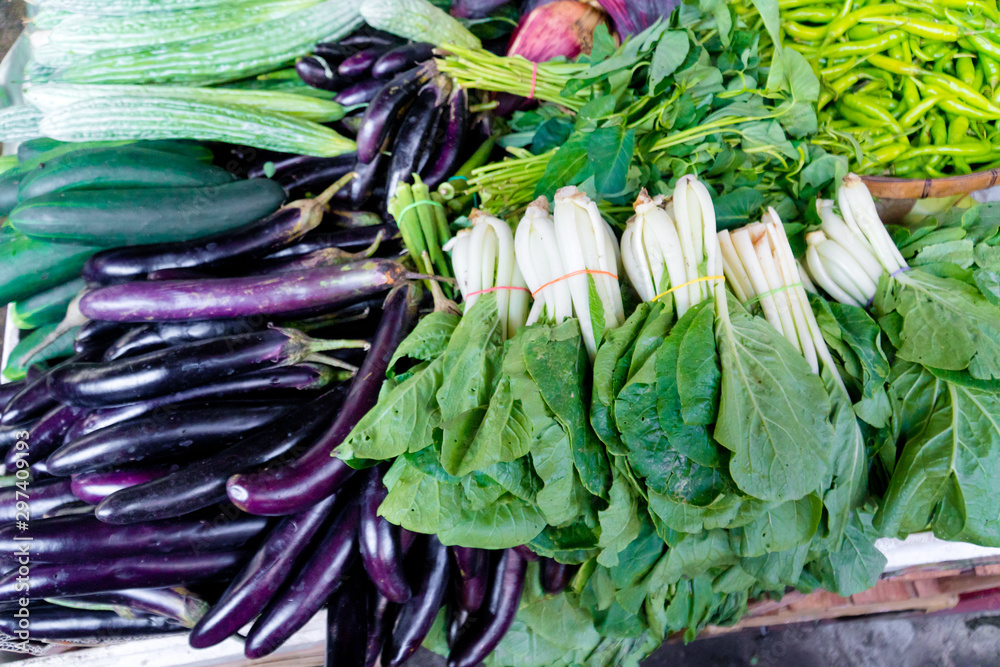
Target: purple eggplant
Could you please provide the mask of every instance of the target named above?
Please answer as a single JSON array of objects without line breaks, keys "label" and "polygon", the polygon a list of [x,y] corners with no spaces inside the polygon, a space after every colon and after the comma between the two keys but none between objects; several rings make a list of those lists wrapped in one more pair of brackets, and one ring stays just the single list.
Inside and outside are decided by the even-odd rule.
[{"label": "purple eggplant", "polygon": [[248,170],[247,174],[247,178],[259,178],[278,177],[290,171],[296,170],[299,166],[311,163],[318,159],[314,156],[295,154],[281,154],[270,159],[262,160]]},{"label": "purple eggplant", "polygon": [[[30,522],[33,527],[32,517],[41,517],[47,512],[57,507],[76,501],[71,489],[71,483],[69,479],[50,478],[50,479],[31,481],[26,492],[16,486],[0,489],[0,524],[14,523],[19,521]],[[23,505],[18,509],[18,502],[27,502],[27,508],[26,512]],[[24,497],[27,492],[28,498]]]},{"label": "purple eggplant", "polygon": [[231,318],[266,315],[277,316],[292,316],[324,309],[328,312],[387,290],[412,276],[410,272],[396,261],[371,259],[340,266],[299,272],[284,273],[277,276],[255,276],[194,281],[136,282],[106,287],[92,291],[81,300],[81,310],[86,316],[132,322]]},{"label": "purple eggplant", "polygon": [[113,523],[133,523],[170,518],[198,510],[226,500],[226,481],[230,476],[262,465],[280,456],[294,456],[294,451],[308,446],[316,435],[329,424],[346,394],[346,387],[339,387],[295,410],[267,427],[251,433],[223,451],[183,466],[173,472],[148,483],[133,486],[112,494],[101,503],[96,512],[97,517],[103,521]]},{"label": "purple eggplant", "polygon": [[566,589],[576,569],[575,567],[546,558],[541,560],[540,577],[540,582],[544,591],[548,593],[555,594],[559,593]]},{"label": "purple eggplant", "polygon": [[84,266],[83,275],[90,283],[107,283],[125,279],[133,279],[147,273],[167,269],[190,268],[223,263],[237,259],[251,259],[291,244],[319,225],[333,195],[345,185],[344,176],[350,167],[345,167],[339,177],[327,180],[324,191],[314,198],[297,200],[284,205],[271,215],[251,225],[232,232],[191,241],[152,244],[137,247],[115,248],[94,254]]},{"label": "purple eggplant", "polygon": [[356,567],[342,578],[342,582],[330,597],[327,607],[327,627],[325,667],[365,667],[369,614],[369,583],[362,568]]},{"label": "purple eggplant", "polygon": [[192,280],[210,278],[215,277],[211,274],[193,269],[175,268],[168,268],[164,269],[158,270],[146,274],[146,279],[151,281],[170,280]]},{"label": "purple eggplant", "polygon": [[386,85],[386,82],[375,79],[368,79],[351,85],[342,89],[333,100],[346,108],[351,107],[368,104],[373,100]]},{"label": "purple eggplant", "polygon": [[326,387],[337,377],[337,373],[329,367],[311,363],[263,369],[232,377],[213,384],[202,385],[142,402],[94,410],[72,425],[66,434],[65,442],[74,441],[92,432],[172,406],[197,401],[205,407],[213,401],[232,401],[246,399],[262,400],[266,399],[289,400],[311,397],[311,392]]},{"label": "purple eggplant", "polygon": [[75,342],[83,342],[100,339],[107,340],[116,338],[123,334],[128,327],[116,322],[97,320],[91,320],[81,325],[75,337]]},{"label": "purple eggplant", "polygon": [[282,250],[271,254],[263,258],[263,262],[299,257],[330,248],[335,248],[348,252],[357,252],[371,246],[381,234],[383,242],[399,238],[399,231],[395,225],[387,224],[344,229],[336,231],[310,234],[297,243]]},{"label": "purple eggplant", "polygon": [[420,89],[400,125],[398,134],[394,143],[386,181],[386,190],[389,197],[394,196],[399,183],[413,183],[413,174],[420,171],[422,162],[426,163],[431,151],[438,143],[432,135],[439,123],[445,103],[451,91],[449,79],[443,75],[438,75]]},{"label": "purple eggplant", "polygon": [[507,548],[497,561],[491,583],[491,588],[486,614],[481,613],[474,623],[459,635],[449,653],[448,660],[448,667],[474,667],[484,660],[500,642],[514,620],[520,601],[524,586],[527,561],[515,550]]},{"label": "purple eggplant", "polygon": [[27,383],[25,379],[19,381],[11,382],[6,384],[0,385],[0,412],[4,408],[11,399],[24,388]]},{"label": "purple eggplant", "polygon": [[507,4],[511,0],[455,0],[451,6],[451,14],[456,17],[470,19],[475,19],[488,17],[493,11],[503,5]]},{"label": "purple eggplant", "polygon": [[457,88],[451,95],[439,129],[440,136],[434,138],[434,145],[438,147],[420,173],[426,185],[433,189],[442,183],[454,170],[463,151],[468,129],[468,94],[465,89]]},{"label": "purple eggplant", "polygon": [[31,567],[29,591],[19,591],[18,570],[13,570],[0,577],[0,600],[7,601],[27,596],[33,599],[61,597],[140,587],[170,587],[207,581],[217,581],[232,574],[248,556],[243,552],[180,552],[167,555],[147,555],[125,556],[105,561],[94,560],[82,563],[42,564]]},{"label": "purple eggplant", "polygon": [[269,515],[291,514],[302,510],[335,492],[341,484],[353,474],[353,469],[332,454],[365,413],[375,405],[389,362],[398,346],[414,324],[420,291],[416,285],[405,284],[389,293],[384,305],[383,316],[375,336],[373,346],[352,383],[343,408],[332,425],[307,452],[289,464],[270,466],[258,472],[234,475],[227,484],[227,493],[234,504],[251,513]]},{"label": "purple eggplant", "polygon": [[470,612],[456,604],[450,604],[447,606],[446,627],[446,642],[449,648],[453,646],[456,640],[468,623],[470,616]]},{"label": "purple eggplant", "polygon": [[202,617],[189,636],[189,644],[195,648],[206,648],[222,642],[259,614],[286,580],[299,570],[306,548],[326,521],[337,500],[332,497],[302,513],[285,518],[271,530],[253,556],[211,609]]},{"label": "purple eggplant", "polygon": [[0,543],[3,547],[1,559],[16,561],[19,538],[27,534],[32,538],[30,551],[33,562],[58,563],[77,563],[94,560],[111,560],[121,557],[154,554],[231,551],[242,548],[264,532],[268,524],[265,518],[242,515],[230,507],[228,512],[193,518],[187,518],[123,526],[103,523],[93,516],[68,516],[33,520],[27,533],[20,531],[15,524],[0,527]]},{"label": "purple eggplant", "polygon": [[392,630],[400,608],[397,604],[392,602],[371,586],[369,592],[369,614],[366,648],[365,667],[373,667],[377,665],[387,639]]},{"label": "purple eggplant", "polygon": [[255,659],[270,654],[310,620],[314,614],[320,610],[333,591],[339,586],[341,577],[349,570],[356,556],[358,516],[358,506],[352,502],[346,506],[294,578],[271,601],[254,624],[247,635],[244,654],[248,659]]},{"label": "purple eggplant", "polygon": [[[75,609],[59,606],[35,608],[33,604],[30,613],[30,636],[32,640],[45,640],[51,642],[68,641],[74,643],[103,643],[115,638],[132,639],[142,637],[184,632],[184,626],[171,619],[160,616],[141,614],[123,617],[114,611]],[[0,632],[13,637],[17,636],[19,625],[14,613],[0,614]]]},{"label": "purple eggplant", "polygon": [[338,74],[337,69],[338,62],[327,55],[316,53],[306,56],[295,63],[296,72],[301,80],[310,87],[328,91],[338,91],[350,84],[350,80]]},{"label": "purple eggplant", "polygon": [[9,400],[4,409],[0,422],[3,426],[11,426],[23,424],[42,415],[57,405],[56,399],[52,396],[47,383],[47,376],[43,375],[25,384],[22,389]]},{"label": "purple eggplant", "polygon": [[231,444],[245,434],[277,420],[288,414],[291,407],[286,403],[267,403],[254,405],[232,402],[188,409],[181,406],[165,407],[151,414],[95,431],[78,440],[63,445],[48,457],[47,462],[50,474],[66,476],[100,468],[139,462],[182,460],[192,457],[201,458]]},{"label": "purple eggplant", "polygon": [[[263,331],[192,342],[105,363],[64,364],[50,372],[47,379],[51,394],[64,403],[84,407],[101,407],[141,401],[221,381],[238,373],[292,365],[311,359],[326,360],[315,356],[320,351],[348,347],[343,341],[318,341],[292,329],[270,328]],[[358,347],[358,342],[351,342],[349,346]]]},{"label": "purple eggplant", "polygon": [[17,459],[22,458],[30,465],[48,457],[52,452],[62,444],[65,435],[72,425],[86,413],[84,409],[71,406],[58,405],[40,418],[30,429],[28,435],[23,441],[19,442],[9,451],[5,461],[5,467],[9,470],[15,469]]},{"label": "purple eggplant", "polygon": [[[397,36],[387,32],[378,30],[365,29],[363,32],[356,33],[339,41],[339,44],[343,47],[352,49],[355,51],[373,46],[382,46],[386,48],[390,48],[399,44],[400,40]],[[329,46],[329,43],[322,43],[317,46],[317,49]]]},{"label": "purple eggplant", "polygon": [[354,173],[358,176],[351,182],[349,193],[349,202],[352,207],[361,208],[372,196],[376,189],[376,184],[382,180],[382,176],[390,159],[384,153],[378,152],[369,163],[364,163],[359,160],[354,167]]},{"label": "purple eggplant", "polygon": [[178,467],[165,465],[136,468],[124,468],[108,471],[100,471],[73,475],[71,479],[71,492],[77,499],[95,506],[113,493],[134,486],[155,480],[170,473],[172,469]]},{"label": "purple eggplant", "polygon": [[485,599],[489,582],[489,574],[488,567],[483,567],[478,573],[470,577],[459,577],[454,581],[456,606],[461,609],[471,614],[479,611]]},{"label": "purple eggplant", "polygon": [[89,516],[94,516],[94,507],[90,504],[78,501],[74,501],[54,508],[43,514],[40,518],[45,519],[49,519],[63,517],[80,516],[84,515]]},{"label": "purple eggplant", "polygon": [[[276,174],[274,178],[285,190],[292,197],[307,197],[312,193],[325,190],[335,183],[343,180],[352,169],[357,158],[352,152],[335,157],[329,158],[315,157],[280,175]],[[344,188],[339,188],[337,194],[338,198],[348,199],[348,190]]]},{"label": "purple eggplant", "polygon": [[364,568],[376,588],[391,601],[398,603],[404,603],[410,599],[412,592],[405,576],[402,565],[402,552],[398,527],[391,524],[383,517],[377,516],[377,510],[388,494],[382,480],[383,471],[379,465],[369,471],[363,487],[360,502],[359,544]]},{"label": "purple eggplant", "polygon": [[420,646],[430,630],[443,603],[449,579],[449,560],[447,548],[433,534],[424,538],[423,548],[408,558],[408,573],[414,583],[414,596],[401,607],[392,632],[383,650],[381,658],[383,667],[397,667],[407,661]]},{"label": "purple eggplant", "polygon": [[21,424],[0,426],[0,454],[6,454],[20,442],[25,442],[25,446],[29,446],[25,438],[30,436],[30,431],[37,422],[38,419]]},{"label": "purple eggplant", "polygon": [[385,47],[379,46],[373,46],[361,50],[345,58],[337,67],[337,75],[345,79],[352,80],[359,80],[367,77],[371,75],[373,66],[380,57],[386,53]]},{"label": "purple eggplant", "polygon": [[430,66],[422,66],[398,74],[376,94],[367,107],[356,139],[358,158],[361,163],[370,163],[386,144],[391,144],[396,132],[399,122],[413,101],[415,93],[429,81],[434,72]]},{"label": "purple eggplant", "polygon": [[77,596],[49,599],[54,604],[70,608],[113,611],[123,615],[139,613],[158,616],[173,620],[186,628],[192,628],[208,609],[208,604],[199,597],[183,588],[136,588]]},{"label": "purple eggplant", "polygon": [[154,323],[135,326],[109,346],[103,354],[103,361],[110,361],[120,358],[167,347],[177,344],[219,337],[253,332],[266,328],[267,322],[262,318],[239,318],[228,320],[189,321]]},{"label": "purple eggplant", "polygon": [[432,58],[434,54],[434,45],[423,42],[416,42],[397,47],[384,53],[376,60],[371,69],[371,75],[377,79],[387,79],[393,77],[399,73],[410,69]]},{"label": "purple eggplant", "polygon": [[539,556],[535,553],[531,551],[529,547],[525,545],[520,545],[513,547],[519,554],[519,555],[527,561],[534,562],[539,560]]},{"label": "purple eggplant", "polygon": [[486,568],[489,561],[489,552],[485,550],[467,547],[453,546],[450,549],[455,565],[457,574],[464,579],[470,579],[478,575]]}]

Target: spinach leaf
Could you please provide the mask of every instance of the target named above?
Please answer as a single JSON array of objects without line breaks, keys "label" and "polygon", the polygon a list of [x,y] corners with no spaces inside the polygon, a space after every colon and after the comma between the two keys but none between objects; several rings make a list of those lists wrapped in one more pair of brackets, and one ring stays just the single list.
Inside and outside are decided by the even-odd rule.
[{"label": "spinach leaf", "polygon": [[751,557],[760,556],[770,552],[784,551],[810,542],[818,527],[822,512],[822,502],[814,494],[799,500],[785,502],[772,507],[747,525],[730,533],[730,537],[735,553],[742,557]]},{"label": "spinach leaf", "polygon": [[886,565],[886,557],[873,545],[877,533],[871,528],[870,517],[866,526],[855,513],[845,529],[843,541],[839,549],[825,551],[807,566],[810,573],[817,578],[824,589],[845,597],[867,590],[876,584]]},{"label": "spinach leaf", "polygon": [[626,380],[628,365],[619,370],[620,362],[631,346],[635,337],[648,315],[651,307],[650,303],[641,303],[622,325],[608,332],[603,343],[599,348],[593,366],[593,383],[591,399],[590,418],[591,426],[611,453],[625,453],[619,434],[613,410],[614,400]]}]

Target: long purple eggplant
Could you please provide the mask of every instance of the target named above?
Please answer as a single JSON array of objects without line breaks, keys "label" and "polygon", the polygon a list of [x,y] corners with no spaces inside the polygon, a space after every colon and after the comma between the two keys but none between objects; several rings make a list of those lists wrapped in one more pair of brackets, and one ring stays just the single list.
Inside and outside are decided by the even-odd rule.
[{"label": "long purple eggplant", "polygon": [[414,94],[435,74],[431,66],[421,66],[398,74],[376,94],[367,107],[356,139],[359,162],[371,163],[384,145],[391,142],[400,121],[412,102]]},{"label": "long purple eggplant", "polygon": [[27,443],[24,439],[30,436],[30,429],[37,423],[37,419],[22,424],[8,425],[0,426],[0,454],[5,455],[21,441]]},{"label": "long purple eggplant", "polygon": [[[351,107],[370,103],[386,85],[386,82],[376,79],[367,79],[342,88],[334,98],[335,101],[345,107]],[[316,87],[312,82],[306,82]]]},{"label": "long purple eggplant", "polygon": [[399,528],[391,524],[383,517],[377,516],[377,510],[387,495],[387,490],[382,481],[383,472],[380,465],[370,469],[365,480],[360,501],[359,545],[364,568],[376,588],[391,601],[398,603],[404,603],[410,599],[412,592],[405,576],[402,565],[402,550],[400,542]]},{"label": "long purple eggplant", "polygon": [[6,384],[0,385],[0,412],[14,396],[23,389],[26,384],[26,380],[22,380],[18,381],[12,382]]},{"label": "long purple eggplant", "polygon": [[359,159],[353,171],[358,175],[350,185],[349,194],[349,202],[352,207],[361,208],[372,196],[376,189],[378,183],[383,180],[383,175],[390,159],[385,153],[379,152],[366,164]]},{"label": "long purple eggplant", "polygon": [[423,42],[416,42],[397,47],[386,52],[377,59],[371,69],[371,75],[377,79],[387,79],[395,76],[399,73],[415,67],[419,64],[432,58],[434,54],[434,45]]},{"label": "long purple eggplant", "polygon": [[468,92],[462,88],[457,88],[451,95],[444,115],[443,124],[440,128],[441,136],[434,139],[438,148],[420,173],[427,187],[434,189],[439,185],[453,172],[464,149],[466,137],[468,133]]},{"label": "long purple eggplant", "polygon": [[[51,479],[31,481],[26,492],[16,486],[0,489],[0,524],[13,523],[17,521],[31,522],[30,525],[34,525],[33,517],[41,518],[45,513],[59,506],[74,502],[76,498],[72,493],[70,479],[49,478]],[[27,501],[28,511],[18,510],[18,503]],[[25,493],[29,496],[26,500]]]},{"label": "long purple eggplant", "polygon": [[115,525],[103,523],[93,516],[69,516],[32,520],[28,533],[18,530],[16,525],[0,526],[0,543],[3,547],[1,559],[16,562],[19,537],[31,535],[31,561],[51,563],[77,563],[93,560],[111,560],[121,557],[153,554],[231,551],[242,548],[264,532],[269,522],[265,518],[242,515],[230,508],[230,512],[134,525]]},{"label": "long purple eggplant", "polygon": [[371,349],[352,383],[343,408],[332,425],[304,455],[288,464],[268,467],[258,472],[234,475],[227,484],[228,495],[237,506],[253,514],[274,515],[290,514],[301,511],[335,492],[353,473],[352,469],[332,454],[365,413],[374,406],[389,362],[399,344],[407,335],[415,322],[420,290],[415,284],[405,284],[391,292],[385,301],[383,315]]},{"label": "long purple eggplant", "polygon": [[471,577],[459,577],[454,580],[456,606],[469,614],[475,613],[480,610],[485,599],[489,585],[489,568],[485,567]]},{"label": "long purple eggplant", "polygon": [[393,197],[400,182],[413,183],[412,174],[420,171],[421,162],[425,161],[437,144],[432,134],[437,127],[446,101],[451,91],[450,79],[443,75],[438,75],[425,84],[416,95],[400,125],[398,134],[393,145],[386,183],[387,194]]},{"label": "long purple eggplant", "polygon": [[[342,181],[353,167],[357,157],[352,153],[329,158],[313,157],[310,161],[302,163],[280,175],[275,174],[274,178],[285,190],[292,197],[305,197],[311,193],[324,190],[330,187],[333,183]],[[346,189],[338,188],[337,194],[339,198],[347,199],[348,195]]]},{"label": "long purple eggplant", "polygon": [[158,270],[146,274],[146,279],[151,281],[170,280],[184,280],[203,279],[215,277],[214,275],[206,272],[193,269],[177,268],[167,268]]},{"label": "long purple eggplant", "polygon": [[221,381],[236,374],[268,368],[293,365],[308,360],[325,360],[314,356],[321,351],[360,346],[356,341],[318,341],[292,329],[270,328],[263,331],[193,342],[105,363],[83,363],[62,365],[48,374],[48,384],[51,394],[63,403],[83,407],[102,407],[141,401]]},{"label": "long purple eggplant", "polygon": [[[160,616],[140,614],[126,618],[113,611],[78,609],[55,606],[36,609],[32,608],[30,612],[30,637],[34,640],[47,640],[51,642],[68,641],[75,643],[106,642],[111,639],[122,638],[133,639],[141,637],[185,632],[184,626],[171,619]],[[14,614],[0,614],[0,632],[16,637],[19,628],[18,621]]]},{"label": "long purple eggplant", "polygon": [[266,328],[268,322],[263,318],[238,318],[227,320],[190,321],[151,323],[135,326],[109,346],[103,354],[103,360],[108,361],[182,343],[224,336],[249,333]]},{"label": "long purple eggplant", "polygon": [[391,632],[400,609],[399,605],[390,601],[372,586],[369,586],[369,614],[366,648],[365,667],[373,667],[377,665],[386,642]]},{"label": "long purple eggplant", "polygon": [[95,513],[103,521],[113,523],[133,523],[170,518],[198,510],[226,500],[226,481],[232,475],[260,466],[280,456],[294,456],[295,450],[308,447],[316,435],[327,426],[346,395],[346,387],[338,387],[297,409],[266,427],[249,434],[228,448],[214,455],[182,466],[177,470],[148,483],[130,487],[112,494],[101,502]]},{"label": "long purple eggplant", "polygon": [[432,534],[424,538],[424,548],[408,557],[408,573],[415,584],[413,597],[402,606],[393,630],[382,652],[381,660],[384,667],[397,667],[407,661],[420,646],[430,630],[443,603],[449,579],[449,560],[447,548]]},{"label": "long purple eggplant", "polygon": [[322,526],[328,521],[329,515],[336,503],[336,497],[331,497],[307,511],[284,519],[271,530],[253,556],[210,610],[202,617],[189,636],[189,644],[195,648],[205,648],[222,642],[259,614],[286,580],[298,570],[308,546]]},{"label": "long purple eggplant", "polygon": [[330,248],[336,248],[349,252],[357,252],[370,246],[381,233],[383,242],[399,238],[399,232],[395,225],[387,224],[345,229],[336,231],[310,234],[297,243],[282,250],[271,254],[262,259],[266,262],[302,256]]},{"label": "long purple eggplant", "polygon": [[471,19],[485,18],[491,14],[494,10],[507,3],[511,0],[456,0],[451,7],[451,14],[457,17]]},{"label": "long purple eggplant", "polygon": [[530,562],[534,562],[539,561],[540,558],[539,555],[534,552],[526,545],[519,545],[512,548],[518,552],[521,557]]},{"label": "long purple eggplant", "polygon": [[455,546],[451,546],[450,550],[455,563],[457,574],[464,579],[469,579],[479,575],[486,568],[489,561],[489,552],[483,549]]},{"label": "long purple eggplant", "polygon": [[251,405],[233,402],[186,409],[181,406],[169,406],[142,417],[117,424],[91,433],[78,440],[63,445],[48,457],[47,461],[50,474],[66,476],[96,469],[124,464],[202,457],[216,452],[238,440],[242,435],[282,418],[290,412],[288,403],[269,403]]},{"label": "long purple eggplant", "polygon": [[66,435],[65,442],[71,442],[97,430],[171,406],[196,401],[212,402],[251,399],[295,400],[299,398],[311,397],[311,392],[324,388],[338,377],[337,371],[321,364],[305,363],[292,366],[261,369],[223,380],[213,384],[203,385],[141,402],[94,410],[72,425]]},{"label": "long purple eggplant", "polygon": [[136,282],[106,287],[89,292],[81,301],[80,310],[88,317],[131,322],[230,318],[260,315],[289,316],[321,310],[333,310],[385,291],[413,275],[399,263],[389,260],[370,259],[336,267],[284,273],[278,276],[255,276],[195,281]]},{"label": "long purple eggplant", "polygon": [[359,80],[371,75],[373,66],[380,57],[386,53],[386,48],[379,46],[372,46],[354,53],[343,60],[337,67],[337,73],[339,76],[349,80]]},{"label": "long purple eggplant", "polygon": [[84,515],[89,516],[94,516],[94,507],[90,504],[79,501],[75,501],[57,507],[43,514],[40,518],[45,519],[50,519],[63,517],[82,516]]},{"label": "long purple eggplant", "polygon": [[29,382],[15,395],[8,401],[0,418],[0,424],[7,426],[19,425],[38,417],[56,406],[57,402],[49,390],[47,383],[47,377],[44,375]]},{"label": "long purple eggplant", "polygon": [[507,549],[497,561],[492,580],[487,612],[483,614],[457,638],[448,656],[448,667],[474,667],[484,660],[494,649],[506,633],[515,618],[523,590],[527,565],[527,561],[515,550]]},{"label": "long purple eggplant", "polygon": [[73,424],[85,414],[85,409],[71,406],[58,405],[40,418],[30,429],[27,436],[23,441],[24,447],[20,447],[20,442],[8,452],[5,462],[5,467],[9,470],[15,469],[17,459],[22,458],[30,465],[48,457],[52,452],[62,444],[65,435]]},{"label": "long purple eggplant", "polygon": [[253,258],[293,243],[322,222],[323,216],[333,195],[344,187],[349,178],[344,177],[350,167],[346,167],[338,178],[328,180],[324,191],[314,198],[297,200],[284,205],[271,215],[247,227],[223,234],[191,241],[155,244],[136,247],[110,249],[93,255],[84,266],[83,275],[90,283],[107,283],[125,279],[133,279],[147,273],[167,269],[200,267],[240,259]]},{"label": "long purple eggplant", "polygon": [[17,569],[0,576],[0,601],[7,601],[26,596],[35,599],[69,596],[140,587],[170,587],[215,580],[231,575],[249,554],[238,552],[175,553],[167,555],[149,555],[127,556],[105,561],[88,561],[84,563],[46,564],[35,565],[30,572],[30,590],[20,591]]},{"label": "long purple eggplant", "polygon": [[134,486],[155,480],[170,473],[173,468],[180,467],[175,465],[152,466],[137,468],[124,468],[107,471],[100,471],[73,475],[71,479],[71,491],[76,498],[92,505],[96,505],[115,492]]},{"label": "long purple eggplant", "polygon": [[369,583],[363,569],[356,566],[352,571],[343,577],[341,585],[330,596],[327,607],[327,629],[325,661],[324,667],[364,667],[366,659],[366,647],[368,635],[369,608]]},{"label": "long purple eggplant", "polygon": [[301,58],[294,66],[300,79],[307,85],[321,90],[334,91],[339,91],[352,82],[338,74],[337,69],[338,63],[331,58],[319,53]]},{"label": "long purple eggplant", "polygon": [[540,576],[540,582],[545,592],[554,594],[559,593],[566,589],[576,569],[575,567],[546,558],[541,561]]},{"label": "long purple eggplant", "polygon": [[80,343],[86,343],[90,341],[115,339],[120,336],[127,330],[128,326],[120,323],[100,320],[91,320],[81,325],[75,337],[75,342]]},{"label": "long purple eggplant", "polygon": [[48,599],[51,603],[69,608],[114,611],[123,615],[139,613],[159,616],[173,620],[187,628],[193,627],[208,609],[209,605],[201,598],[183,588],[135,588],[76,596]]},{"label": "long purple eggplant", "polygon": [[248,659],[255,659],[270,654],[310,620],[312,616],[321,609],[331,594],[339,586],[341,577],[350,569],[356,556],[357,541],[358,509],[356,503],[348,503],[293,580],[277,594],[263,611],[247,635],[244,654]]}]

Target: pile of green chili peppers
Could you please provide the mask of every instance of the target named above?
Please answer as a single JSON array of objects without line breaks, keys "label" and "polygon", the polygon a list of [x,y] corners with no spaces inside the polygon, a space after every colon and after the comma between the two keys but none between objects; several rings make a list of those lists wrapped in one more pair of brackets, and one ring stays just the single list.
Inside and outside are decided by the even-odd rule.
[{"label": "pile of green chili peppers", "polygon": [[820,131],[813,141],[827,150],[850,157],[854,170],[913,178],[935,178],[1000,167],[1000,14],[996,0],[897,0],[893,2],[862,1],[778,0],[785,46],[799,51],[812,65],[823,85],[818,103]]}]

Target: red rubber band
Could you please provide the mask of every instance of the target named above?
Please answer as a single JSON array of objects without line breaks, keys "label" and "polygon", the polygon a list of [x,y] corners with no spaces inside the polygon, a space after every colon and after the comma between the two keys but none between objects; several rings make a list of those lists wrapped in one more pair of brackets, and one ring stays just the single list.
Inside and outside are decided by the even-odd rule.
[{"label": "red rubber band", "polygon": [[491,288],[476,291],[472,292],[465,296],[465,300],[477,295],[502,290],[513,290],[530,292],[527,288],[516,286],[496,286]]},{"label": "red rubber band", "polygon": [[563,276],[547,282],[531,293],[532,297],[534,297],[547,287],[561,281],[575,276],[584,274],[599,275],[605,275],[617,280],[618,276],[609,272],[601,270],[589,270],[585,269],[572,272]]},{"label": "red rubber band", "polygon": [[538,63],[533,63],[532,73],[531,86],[527,99],[530,100],[534,98],[537,81]]}]

